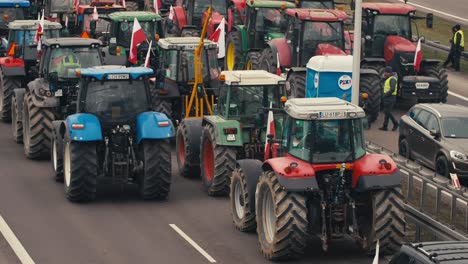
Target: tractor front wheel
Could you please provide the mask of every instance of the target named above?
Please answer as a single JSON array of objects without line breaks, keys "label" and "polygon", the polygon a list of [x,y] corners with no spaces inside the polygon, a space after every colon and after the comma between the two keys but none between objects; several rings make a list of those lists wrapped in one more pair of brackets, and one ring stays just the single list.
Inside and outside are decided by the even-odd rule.
[{"label": "tractor front wheel", "polygon": [[292,72],[288,77],[289,86],[289,90],[288,93],[290,94],[291,98],[305,98],[306,84],[306,73],[304,72]]},{"label": "tractor front wheel", "polygon": [[226,42],[226,49],[225,62],[224,69],[229,71],[241,69],[242,57],[243,56],[242,51],[242,42],[240,33],[237,31],[232,31],[227,35]]},{"label": "tractor front wheel", "polygon": [[381,101],[382,95],[382,91],[380,81],[380,76],[373,74],[364,74],[360,76],[360,93],[368,93],[368,98],[366,99],[365,108],[369,123],[371,123],[377,120],[380,110]]},{"label": "tractor front wheel", "polygon": [[434,101],[439,102],[445,103],[447,102],[448,92],[448,75],[446,69],[439,65],[428,65],[422,69],[422,73],[427,76],[434,77],[438,79],[439,79],[438,88],[440,92],[439,93],[439,97]]},{"label": "tractor front wheel", "polygon": [[0,95],[0,120],[7,122],[11,121],[11,112],[12,108],[11,103],[13,92],[15,88],[19,88],[21,85],[20,81],[21,80],[5,76],[0,70],[0,90],[1,88]]},{"label": "tractor front wheel", "polygon": [[126,2],[125,6],[127,11],[138,11],[139,8],[138,3],[138,2],[133,1],[129,2],[131,1],[127,2]]},{"label": "tractor front wheel", "polygon": [[147,140],[143,141],[141,146],[143,163],[144,163],[144,168],[140,182],[140,194],[142,198],[146,200],[159,199],[166,199],[170,191],[171,179],[171,158],[169,141],[165,139],[166,140]]},{"label": "tractor front wheel", "polygon": [[276,73],[277,67],[277,57],[276,52],[275,52],[269,47],[265,49],[264,50],[262,54],[261,65],[261,69],[271,73]]},{"label": "tractor front wheel", "polygon": [[12,97],[12,103],[11,108],[12,106],[11,115],[12,124],[11,126],[13,138],[14,141],[19,144],[23,142],[23,124],[22,119],[23,109],[23,105],[25,89],[15,89],[13,94]]},{"label": "tractor front wheel", "polygon": [[202,120],[199,118],[189,118],[183,120],[178,127],[176,135],[176,154],[178,166],[180,174],[184,177],[200,177],[200,144],[202,125],[201,127]]},{"label": "tractor front wheel", "polygon": [[51,168],[55,181],[60,182],[64,181],[63,180],[63,140],[61,136],[57,133],[57,129],[54,129],[53,132],[52,136],[51,149]]},{"label": "tractor front wheel", "polygon": [[210,125],[204,125],[201,138],[200,154],[201,174],[204,185],[207,191],[209,196],[222,196],[228,194],[230,181],[229,179],[230,175],[235,168],[236,156],[235,150],[231,147],[227,147],[216,144],[216,138],[214,128]]},{"label": "tractor front wheel", "polygon": [[255,218],[255,214],[252,213],[252,209],[255,205],[250,203],[250,196],[256,193],[248,193],[247,180],[246,176],[244,172],[241,168],[237,168],[231,173],[230,192],[230,205],[231,213],[233,220],[235,228],[242,232],[246,232],[255,230],[256,226]]},{"label": "tractor front wheel", "polygon": [[271,260],[286,260],[298,258],[303,254],[306,244],[308,223],[306,201],[305,197],[299,193],[286,191],[281,188],[276,175],[274,171],[268,171],[263,173],[257,186],[256,209],[257,232],[262,252],[266,259]]},{"label": "tractor front wheel", "polygon": [[246,60],[246,64],[245,69],[248,70],[260,70],[261,68],[261,53],[259,52],[249,52],[247,55]]}]

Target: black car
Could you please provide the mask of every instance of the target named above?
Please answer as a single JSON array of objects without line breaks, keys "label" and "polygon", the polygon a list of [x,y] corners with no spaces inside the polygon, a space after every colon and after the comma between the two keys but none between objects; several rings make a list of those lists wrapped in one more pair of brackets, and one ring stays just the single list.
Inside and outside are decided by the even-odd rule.
[{"label": "black car", "polygon": [[389,264],[426,264],[439,263],[462,264],[468,263],[468,241],[443,241],[441,242],[434,242],[414,243],[402,246],[400,250],[392,259]]},{"label": "black car", "polygon": [[440,104],[417,104],[410,109],[408,113],[401,118],[399,134],[399,154],[407,158],[415,160],[432,169],[444,176],[449,177],[451,173],[455,173],[460,178],[468,178],[468,107],[458,105]]}]

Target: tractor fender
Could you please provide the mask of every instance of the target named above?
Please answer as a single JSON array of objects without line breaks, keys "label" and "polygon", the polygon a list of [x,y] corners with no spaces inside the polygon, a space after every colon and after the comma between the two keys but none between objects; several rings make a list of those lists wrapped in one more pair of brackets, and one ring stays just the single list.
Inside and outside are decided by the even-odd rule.
[{"label": "tractor fender", "polygon": [[[382,154],[367,154],[362,158],[353,163],[352,188],[357,191],[364,191],[388,188],[398,186],[401,184],[401,177],[397,165],[389,156]],[[391,165],[389,170],[379,163],[384,160]]]},{"label": "tractor fender", "polygon": [[[241,169],[246,177],[247,191],[249,198],[249,204],[255,205],[255,197],[256,187],[260,177],[263,173],[262,167],[262,163],[260,160],[250,159],[245,159],[236,161],[236,167]],[[255,214],[255,206],[250,206],[250,211]]]},{"label": "tractor fender", "polygon": [[243,25],[238,25],[234,27],[232,31],[236,31],[240,33],[241,40],[242,46],[241,44],[242,50],[242,52],[246,54],[247,51],[249,51],[248,43],[249,39],[249,37],[245,26]]},{"label": "tractor fender", "polygon": [[275,38],[277,39],[272,39],[268,44],[268,46],[276,53],[277,51],[280,61],[280,65],[283,67],[289,67],[291,64],[291,54],[289,46],[285,38]]},{"label": "tractor fender", "polygon": [[[65,124],[66,130],[70,137],[71,141],[78,141],[82,142],[95,141],[100,141],[103,139],[101,125],[97,117],[94,115],[86,113],[76,113],[78,114],[69,115],[66,119]],[[83,125],[78,128],[73,128],[73,125]]]},{"label": "tractor fender", "polygon": [[178,23],[178,26],[180,30],[187,24],[187,21],[185,11],[183,7],[181,6],[174,6],[173,8],[175,15],[173,19],[174,21],[175,19]]},{"label": "tractor fender", "polygon": [[[215,115],[211,116],[204,116],[202,123],[202,126],[209,124],[214,128],[216,140],[216,144],[219,145],[226,146],[241,147],[243,146],[242,131],[240,127],[240,123],[236,120],[227,120],[220,116]],[[237,129],[237,133],[235,135],[235,139],[228,141],[227,136],[224,132],[224,128],[233,128]]]},{"label": "tractor fender", "polygon": [[32,81],[27,84],[27,90],[32,94],[33,104],[37,107],[55,107],[59,106],[60,102],[59,98],[53,95],[49,97],[45,95],[41,95],[40,90],[41,88],[45,90],[46,92],[51,90],[50,89],[49,84],[45,79],[41,78],[36,78],[36,79]]},{"label": "tractor fender", "polygon": [[422,66],[437,65],[441,63],[441,61],[436,59],[426,59],[422,60],[421,64]]},{"label": "tractor fender", "polygon": [[12,76],[25,76],[26,74],[24,64],[21,66],[13,66],[1,65],[1,70],[4,75],[5,76],[9,77]]},{"label": "tractor fender", "polygon": [[174,127],[171,120],[163,113],[155,112],[143,112],[137,116],[136,125],[137,144],[141,143],[142,140],[147,139],[168,139],[174,137]]},{"label": "tractor fender", "polygon": [[16,88],[18,89],[14,89],[13,94],[14,92],[15,96],[18,107],[20,107],[20,111],[18,111],[17,116],[17,121],[22,121],[22,116],[23,111],[22,111],[24,103],[24,94],[26,93],[26,89],[22,88]]},{"label": "tractor fender", "polygon": [[[291,156],[285,156],[287,157],[282,157],[270,159],[266,160],[263,164],[262,167],[264,171],[269,170],[273,170],[276,174],[278,178],[280,184],[285,190],[292,191],[311,191],[318,190],[318,184],[315,175],[315,171],[312,165],[304,161],[298,159]],[[288,173],[284,170],[294,162],[298,165]]]},{"label": "tractor fender", "polygon": [[361,77],[363,75],[378,75],[379,77],[379,73],[374,69],[360,69],[360,73]]}]

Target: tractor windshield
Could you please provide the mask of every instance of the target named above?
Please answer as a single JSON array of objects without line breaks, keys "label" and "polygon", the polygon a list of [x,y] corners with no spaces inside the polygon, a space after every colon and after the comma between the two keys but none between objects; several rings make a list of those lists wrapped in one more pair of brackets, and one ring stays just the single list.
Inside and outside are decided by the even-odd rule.
[{"label": "tractor windshield", "polygon": [[311,1],[303,0],[305,1],[300,1],[299,7],[304,8],[323,9],[334,9],[334,2],[332,1]]},{"label": "tractor windshield", "polygon": [[218,102],[219,104],[224,106],[225,109],[221,109],[227,113],[227,118],[248,116],[246,117],[254,117],[259,113],[259,109],[271,107],[276,108],[280,107],[280,94],[281,90],[277,85],[271,86],[255,85],[257,86],[227,86],[226,89],[221,89],[221,93]]},{"label": "tractor windshield", "polygon": [[364,146],[362,119],[316,120],[291,120],[290,125],[291,129],[287,129],[291,132],[288,139],[288,152],[292,155],[315,164],[318,163],[337,163],[348,162],[356,160],[365,155],[366,151]]},{"label": "tractor windshield", "polygon": [[[110,21],[102,19],[99,19],[96,24],[96,33],[101,34],[104,32],[108,32],[109,30]],[[92,14],[84,14],[83,17],[83,26],[82,30],[85,31],[90,32],[90,21],[94,20]]]},{"label": "tractor windshield", "polygon": [[[15,55],[26,60],[37,60],[37,49],[36,34],[36,30],[25,30],[27,31],[19,30],[14,30],[9,32],[9,44],[10,48],[13,43],[20,47],[18,50],[19,54]],[[60,30],[58,29],[45,29],[42,36],[42,40],[49,38],[58,38]]]},{"label": "tractor windshield", "polygon": [[[378,15],[374,17],[373,34],[374,38],[381,36],[385,38],[386,36],[391,35],[395,35],[400,36],[407,39],[411,39],[411,28],[410,21],[408,16],[398,15]],[[383,42],[382,45],[383,47]]]},{"label": "tractor windshield", "polygon": [[[119,24],[119,28],[117,36],[117,44],[126,48],[130,48],[133,26],[133,22],[122,22]],[[154,35],[157,34],[161,35],[162,29],[161,21],[138,21],[145,34],[147,39],[153,39]]]},{"label": "tractor windshield", "polygon": [[217,12],[221,14],[226,14],[227,7],[226,6],[226,1],[220,0],[214,0],[216,1],[208,0],[196,0],[198,1],[194,1],[194,9],[193,13],[196,14],[203,14],[208,8],[211,3],[212,5],[212,10]]},{"label": "tractor windshield", "polygon": [[[164,52],[164,60],[165,78],[181,82],[189,82],[195,80],[194,55],[194,50],[168,50]],[[202,53],[203,71],[203,80],[210,80],[217,79],[220,73],[219,69],[217,65],[217,50],[213,49],[208,50],[204,49]]]},{"label": "tractor windshield", "polygon": [[58,78],[76,78],[75,68],[87,68],[102,65],[101,60],[98,48],[82,47],[71,47],[65,48],[53,48],[51,52],[49,66],[49,73],[53,72],[57,72]]},{"label": "tractor windshield", "polygon": [[302,28],[303,36],[301,46],[303,53],[302,57],[308,61],[314,55],[318,44],[330,44],[344,50],[344,37],[342,22],[326,22],[306,21],[303,25],[303,30]]},{"label": "tractor windshield", "polygon": [[84,96],[85,100],[84,105],[82,110],[87,113],[95,114],[102,122],[124,122],[135,118],[137,114],[147,111],[150,109],[148,97],[146,92],[147,88],[144,80],[132,80],[131,82],[127,80],[123,80],[121,81],[108,81],[104,82],[96,81],[88,82],[87,87],[83,90],[87,92]]},{"label": "tractor windshield", "polygon": [[286,21],[279,10],[274,8],[258,8],[257,11],[255,23],[255,30],[263,32],[279,32],[282,26],[287,26]]}]

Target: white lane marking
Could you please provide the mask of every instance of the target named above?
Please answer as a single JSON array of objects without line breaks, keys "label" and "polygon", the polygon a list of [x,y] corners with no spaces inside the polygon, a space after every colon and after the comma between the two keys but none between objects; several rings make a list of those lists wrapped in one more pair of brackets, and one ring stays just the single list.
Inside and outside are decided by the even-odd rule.
[{"label": "white lane marking", "polygon": [[193,247],[202,255],[211,263],[216,263],[216,260],[213,258],[204,250],[194,241],[187,235],[178,227],[174,224],[169,224],[169,226],[173,229],[183,238]]},{"label": "white lane marking", "polygon": [[0,231],[3,235],[21,262],[23,264],[35,264],[35,263],[31,257],[27,252],[13,232],[8,225],[2,216],[0,214]]},{"label": "white lane marking", "polygon": [[[413,6],[425,9],[435,13],[442,14],[442,15],[450,17],[467,22],[468,22],[468,19],[463,18],[447,13],[430,8],[417,4],[409,2],[407,4],[413,5]],[[404,0],[398,0],[399,2],[403,2],[404,4]]]},{"label": "white lane marking", "polygon": [[448,90],[448,94],[456,97],[463,100],[468,101],[468,97],[465,97],[456,93],[449,91]]}]

